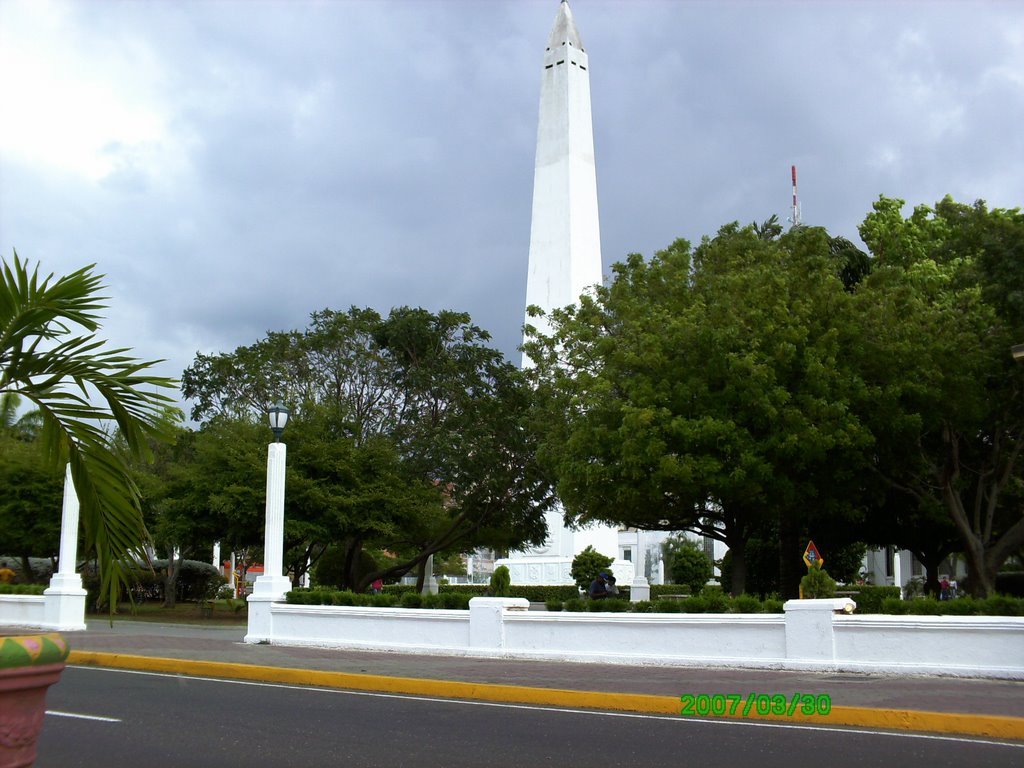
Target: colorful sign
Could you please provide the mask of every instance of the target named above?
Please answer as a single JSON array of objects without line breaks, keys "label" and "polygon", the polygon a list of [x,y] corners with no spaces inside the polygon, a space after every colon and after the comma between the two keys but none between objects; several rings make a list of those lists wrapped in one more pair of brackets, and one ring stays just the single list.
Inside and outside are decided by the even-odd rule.
[{"label": "colorful sign", "polygon": [[807,546],[803,554],[803,559],[808,569],[815,568],[821,568],[824,561],[813,542],[814,541],[810,541]]}]

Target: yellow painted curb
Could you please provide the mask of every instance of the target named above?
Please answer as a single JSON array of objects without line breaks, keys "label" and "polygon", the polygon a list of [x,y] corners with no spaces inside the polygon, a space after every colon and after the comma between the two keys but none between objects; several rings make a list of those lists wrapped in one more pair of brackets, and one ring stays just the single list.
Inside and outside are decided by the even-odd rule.
[{"label": "yellow painted curb", "polygon": [[[680,716],[681,704],[679,697],[539,688],[521,686],[426,679],[262,666],[236,663],[187,660],[101,652],[71,650],[67,664],[310,686],[448,698]],[[1024,718],[1001,716],[833,706],[829,715],[758,715],[752,711],[744,720],[851,726],[1024,740]],[[740,719],[717,716],[702,716],[702,719]]]}]

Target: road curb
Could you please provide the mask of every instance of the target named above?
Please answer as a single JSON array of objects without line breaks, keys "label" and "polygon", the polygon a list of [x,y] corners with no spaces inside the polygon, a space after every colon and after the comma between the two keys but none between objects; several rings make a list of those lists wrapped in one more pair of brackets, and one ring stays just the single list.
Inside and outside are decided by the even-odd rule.
[{"label": "road curb", "polygon": [[[102,652],[72,650],[66,662],[70,665],[98,667],[353,690],[508,703],[513,703],[624,712],[680,716],[681,704],[679,697],[657,695],[599,692],[427,679],[263,666],[237,663],[189,660]],[[793,716],[750,713],[744,720],[877,728],[891,730],[979,736],[1024,741],[1024,718],[1005,716],[834,706],[828,715],[804,715],[796,712]],[[739,719],[708,715],[699,719]]]}]

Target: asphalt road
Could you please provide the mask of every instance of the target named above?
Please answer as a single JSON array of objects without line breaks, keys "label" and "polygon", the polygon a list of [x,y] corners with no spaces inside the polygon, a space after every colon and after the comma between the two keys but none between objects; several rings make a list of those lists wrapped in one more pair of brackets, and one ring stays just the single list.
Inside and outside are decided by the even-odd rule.
[{"label": "asphalt road", "polygon": [[745,766],[790,768],[804,763],[833,767],[873,765],[928,766],[1019,766],[1024,764],[1024,743],[748,722],[705,722],[689,719],[465,702],[159,675],[106,669],[69,667],[47,696],[48,713],[39,745],[38,768],[75,768],[79,766],[215,767],[247,766],[451,766],[601,766]]}]

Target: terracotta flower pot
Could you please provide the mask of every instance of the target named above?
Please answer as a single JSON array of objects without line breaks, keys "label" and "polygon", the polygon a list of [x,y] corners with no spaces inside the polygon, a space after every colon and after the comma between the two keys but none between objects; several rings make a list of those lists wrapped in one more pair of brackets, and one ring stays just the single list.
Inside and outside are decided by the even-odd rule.
[{"label": "terracotta flower pot", "polygon": [[37,740],[42,727],[45,710],[45,697],[48,687],[57,681],[64,668],[69,649],[60,633],[36,635],[0,637],[0,768],[13,768],[32,765],[36,756]]}]

